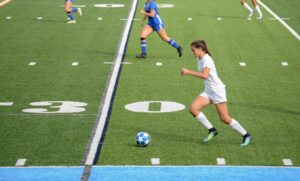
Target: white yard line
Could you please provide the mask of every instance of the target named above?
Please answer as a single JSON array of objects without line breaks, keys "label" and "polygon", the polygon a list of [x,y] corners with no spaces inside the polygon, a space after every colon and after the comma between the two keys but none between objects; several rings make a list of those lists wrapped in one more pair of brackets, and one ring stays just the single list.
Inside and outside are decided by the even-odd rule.
[{"label": "white yard line", "polygon": [[125,51],[126,45],[134,16],[138,1],[137,0],[133,0],[132,6],[130,12],[126,26],[124,30],[120,45],[118,51],[113,70],[109,83],[106,94],[104,98],[104,103],[101,109],[100,115],[97,126],[96,127],[96,131],[93,137],[92,142],[90,146],[89,152],[86,160],[85,165],[93,165],[94,162],[96,157],[97,152],[103,133],[104,128],[109,110],[110,105],[113,97],[113,93],[115,88],[122,60],[124,51]]},{"label": "white yard line", "polygon": [[276,14],[267,6],[262,2],[259,0],[256,1],[273,16],[287,29],[288,29],[289,32],[296,38],[300,41],[300,35],[294,30],[281,18]]}]

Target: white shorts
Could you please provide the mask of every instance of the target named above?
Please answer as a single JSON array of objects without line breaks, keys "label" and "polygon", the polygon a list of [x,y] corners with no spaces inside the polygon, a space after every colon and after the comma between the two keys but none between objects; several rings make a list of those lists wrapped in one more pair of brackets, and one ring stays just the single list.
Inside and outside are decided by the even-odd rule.
[{"label": "white shorts", "polygon": [[224,89],[220,90],[216,92],[211,92],[205,91],[200,94],[201,97],[204,97],[210,100],[213,104],[217,104],[225,102],[227,102],[226,93],[225,87]]}]

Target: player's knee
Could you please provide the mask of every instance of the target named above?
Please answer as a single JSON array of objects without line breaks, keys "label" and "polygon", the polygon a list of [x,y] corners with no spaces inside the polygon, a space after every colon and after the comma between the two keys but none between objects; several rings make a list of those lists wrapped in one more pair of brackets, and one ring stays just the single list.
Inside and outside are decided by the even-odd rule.
[{"label": "player's knee", "polygon": [[197,106],[191,105],[189,109],[190,113],[195,116],[197,116],[198,111],[199,113],[199,108],[195,107]]}]

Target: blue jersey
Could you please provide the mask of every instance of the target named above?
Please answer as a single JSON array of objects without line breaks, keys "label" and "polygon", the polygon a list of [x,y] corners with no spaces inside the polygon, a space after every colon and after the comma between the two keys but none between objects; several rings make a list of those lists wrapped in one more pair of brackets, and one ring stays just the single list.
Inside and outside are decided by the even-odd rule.
[{"label": "blue jersey", "polygon": [[163,22],[158,13],[158,9],[157,5],[154,0],[153,0],[150,2],[145,3],[145,11],[148,13],[150,13],[151,10],[154,10],[155,12],[155,16],[153,18],[148,16],[149,25],[152,26],[162,25],[163,23]]}]

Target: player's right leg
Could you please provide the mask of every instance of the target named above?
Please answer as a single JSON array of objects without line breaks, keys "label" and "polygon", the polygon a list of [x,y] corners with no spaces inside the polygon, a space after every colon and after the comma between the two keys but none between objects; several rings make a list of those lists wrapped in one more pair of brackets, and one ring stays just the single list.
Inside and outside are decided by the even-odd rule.
[{"label": "player's right leg", "polygon": [[69,24],[76,23],[76,22],[72,13],[72,0],[65,0],[65,11],[68,17],[69,22],[68,20],[68,22]]},{"label": "player's right leg", "polygon": [[263,19],[263,15],[261,11],[259,6],[257,4],[256,0],[252,0],[252,4],[254,8],[255,8],[259,15],[260,16],[256,18],[258,19]]},{"label": "player's right leg", "polygon": [[204,138],[203,142],[207,142],[211,140],[213,138],[218,134],[218,132],[213,126],[203,113],[201,111],[202,109],[211,103],[210,99],[204,94],[206,93],[202,93],[201,95],[196,98],[190,107],[190,111],[192,115],[196,117],[199,122],[206,128],[207,128],[209,133],[207,137]]},{"label": "player's right leg", "polygon": [[136,58],[146,58],[147,43],[146,39],[154,30],[151,26],[147,25],[146,24],[141,32],[140,36],[141,44],[141,54],[137,55],[136,54]]},{"label": "player's right leg", "polygon": [[248,17],[252,17],[252,16],[254,12],[254,10],[247,4],[246,0],[241,0],[242,7],[243,5],[249,12],[249,13]]},{"label": "player's right leg", "polygon": [[162,27],[164,27],[163,23],[162,25],[155,27],[155,29],[162,40],[166,42],[173,47],[176,48],[177,51],[179,55],[179,57],[181,57],[183,52],[183,48],[178,44],[177,45],[176,41],[168,36],[165,29]]}]

